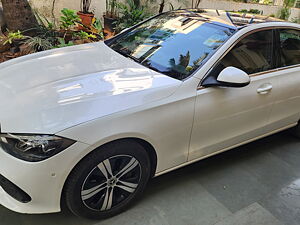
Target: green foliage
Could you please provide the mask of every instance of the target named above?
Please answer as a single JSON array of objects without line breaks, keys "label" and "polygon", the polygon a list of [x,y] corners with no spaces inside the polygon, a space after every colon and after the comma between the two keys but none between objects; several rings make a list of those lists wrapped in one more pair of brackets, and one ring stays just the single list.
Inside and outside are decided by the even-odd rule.
[{"label": "green foliage", "polygon": [[295,3],[295,0],[284,0],[284,4],[283,4],[285,8],[289,7],[293,7]]},{"label": "green foliage", "polygon": [[48,50],[53,48],[53,46],[51,40],[51,39],[39,37],[40,36],[35,36],[37,37],[30,37],[23,43],[26,44],[32,51],[36,52]]},{"label": "green foliage", "polygon": [[247,0],[234,0],[232,1],[238,2],[247,3]]},{"label": "green foliage", "polygon": [[259,14],[263,13],[259,10],[257,9],[252,9],[248,10],[246,9],[241,9],[243,10],[239,10],[238,12],[243,13],[258,14]]},{"label": "green foliage", "polygon": [[279,13],[279,19],[286,20],[288,20],[290,16],[291,12],[290,8],[289,7],[285,7],[281,9]]},{"label": "green foliage", "polygon": [[246,9],[242,9],[237,12],[244,13],[248,13],[248,10]]},{"label": "green foliage", "polygon": [[74,35],[79,37],[79,38],[84,40],[89,39],[96,39],[97,37],[95,35],[87,33],[88,32],[81,31],[77,33]]},{"label": "green foliage", "polygon": [[91,31],[92,33],[97,35],[100,36],[101,39],[105,38],[104,37],[103,31],[103,27],[101,21],[98,19],[94,18],[91,28]]},{"label": "green foliage", "polygon": [[146,18],[151,16],[151,14],[147,11],[147,7],[145,6],[139,5],[133,0],[126,0],[126,2],[124,3],[119,3],[118,6],[120,16],[116,23],[116,30],[119,31],[132,26],[146,19]]},{"label": "green foliage", "polygon": [[63,15],[61,18],[60,22],[61,24],[61,28],[66,29],[66,30],[71,28],[81,21],[80,17],[77,15],[75,10],[71,10],[71,9],[64,8],[61,12]]},{"label": "green foliage", "polygon": [[103,27],[101,21],[100,20],[95,18],[94,22],[92,24],[92,28],[93,28],[97,31],[94,33],[98,33],[98,34],[103,31]]},{"label": "green foliage", "polygon": [[254,14],[262,14],[262,11],[261,11],[257,9],[251,9],[250,8],[249,13]]},{"label": "green foliage", "polygon": [[57,38],[60,34],[59,33],[56,29],[57,29],[55,23],[51,22],[44,16],[35,11],[35,15],[37,19],[39,25],[34,29],[35,33],[34,39],[28,40],[29,44],[32,46],[32,50],[35,51],[42,51],[42,49],[46,49],[45,50],[49,49],[49,43],[50,43],[52,47],[57,42]]},{"label": "green foliage", "polygon": [[23,39],[25,36],[19,31],[15,32],[9,32],[7,36],[4,38],[5,40],[3,43],[3,45],[5,45],[9,43],[10,44],[12,44],[14,40]]},{"label": "green foliage", "polygon": [[273,1],[271,0],[264,0],[263,3],[264,4],[269,5],[273,3]]},{"label": "green foliage", "polygon": [[65,38],[58,38],[58,42],[60,43],[52,48],[60,48],[65,47],[74,46],[74,43],[71,41],[70,40],[67,44],[66,41],[63,39]]}]

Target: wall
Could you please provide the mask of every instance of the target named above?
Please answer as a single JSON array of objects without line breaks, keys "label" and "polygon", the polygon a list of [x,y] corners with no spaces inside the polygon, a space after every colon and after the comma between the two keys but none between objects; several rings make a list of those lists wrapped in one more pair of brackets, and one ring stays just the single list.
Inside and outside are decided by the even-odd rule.
[{"label": "wall", "polygon": [[[269,15],[273,14],[277,15],[282,6],[272,6],[260,4],[256,4],[242,3],[232,1],[220,0],[202,0],[199,6],[201,8],[221,9],[226,10],[233,10],[235,11],[243,9],[257,9],[263,11],[263,15]],[[68,8],[78,10],[80,10],[80,4],[81,0],[33,0],[29,0],[34,8],[35,8],[43,15],[50,18],[52,17],[52,7],[53,1],[55,1],[55,5],[53,13],[57,19],[60,15],[60,10],[64,8]],[[101,18],[105,10],[105,0],[93,0],[92,5],[91,6],[95,13],[96,17]],[[182,1],[174,0],[170,0],[175,8],[187,8],[191,7],[191,0],[180,0]],[[295,18],[300,18],[300,9],[292,8],[291,13],[290,19]],[[157,4],[153,6],[155,11],[157,13],[158,4]],[[277,0],[274,4],[279,4],[281,0]],[[165,9],[169,11],[169,5],[166,5]]]},{"label": "wall", "polygon": [[[243,9],[248,9],[246,10],[253,9],[257,9],[264,12],[263,13],[263,14],[268,16],[273,14],[276,15],[280,12],[278,11],[283,7],[279,6],[274,6],[259,4],[239,3],[239,2],[215,0],[204,0],[200,3],[200,7],[203,8],[224,9],[222,10],[237,11]],[[300,9],[292,8],[291,10],[291,14],[290,19],[297,17],[298,19],[300,16]]]},{"label": "wall", "polygon": [[[30,1],[33,8],[37,9],[37,10],[40,14],[49,18],[51,18],[53,13],[54,14],[56,18],[59,18],[61,9],[66,8],[73,9],[78,11],[80,10],[80,6],[81,0],[28,0]],[[101,17],[105,11],[106,0],[93,0],[92,3],[91,8],[94,12],[97,17],[101,19]],[[53,1],[55,1],[54,7],[54,11],[53,8]]]}]

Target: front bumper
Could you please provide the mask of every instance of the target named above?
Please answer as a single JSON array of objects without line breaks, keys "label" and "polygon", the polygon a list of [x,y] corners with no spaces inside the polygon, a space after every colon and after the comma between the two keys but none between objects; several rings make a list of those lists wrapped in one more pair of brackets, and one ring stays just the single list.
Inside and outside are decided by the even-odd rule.
[{"label": "front bumper", "polygon": [[0,147],[0,174],[11,182],[17,186],[31,197],[31,201],[27,203],[23,203],[10,196],[4,189],[0,187],[0,204],[9,209],[21,213],[27,213],[31,214],[42,213],[51,213],[60,211],[61,194],[63,189],[64,184],[69,174],[74,167],[87,152],[89,152],[89,145],[78,142],[51,158],[41,162],[35,162],[33,163],[20,160],[6,153]]},{"label": "front bumper", "polygon": [[12,197],[18,201],[23,203],[27,203],[31,201],[31,197],[26,193],[14,184],[0,174],[0,187],[7,193]]}]

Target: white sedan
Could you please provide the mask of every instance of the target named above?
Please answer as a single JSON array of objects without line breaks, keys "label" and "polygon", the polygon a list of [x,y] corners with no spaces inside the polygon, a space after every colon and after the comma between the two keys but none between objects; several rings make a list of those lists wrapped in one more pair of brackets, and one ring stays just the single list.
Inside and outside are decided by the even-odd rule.
[{"label": "white sedan", "polygon": [[144,190],[149,179],[205,158],[285,129],[293,127],[296,134],[300,134],[298,123],[300,116],[300,25],[284,22],[267,22],[235,17],[222,12],[207,10],[178,10],[156,16],[129,29],[117,36],[104,42],[52,50],[19,58],[0,64],[0,125],[0,204],[14,211],[22,213],[50,213],[60,211],[63,201],[74,214],[88,218],[100,219],[115,215],[126,209]]}]

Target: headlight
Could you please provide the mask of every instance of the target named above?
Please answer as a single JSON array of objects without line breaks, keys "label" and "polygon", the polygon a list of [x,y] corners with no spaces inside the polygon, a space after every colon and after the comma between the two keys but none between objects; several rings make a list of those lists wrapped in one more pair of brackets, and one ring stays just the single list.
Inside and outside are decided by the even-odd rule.
[{"label": "headlight", "polygon": [[44,160],[49,158],[62,151],[70,146],[76,141],[68,139],[52,135],[23,134],[12,134],[8,133],[6,134],[0,134],[0,144],[3,150],[17,158],[27,161],[32,162],[36,162]]}]

